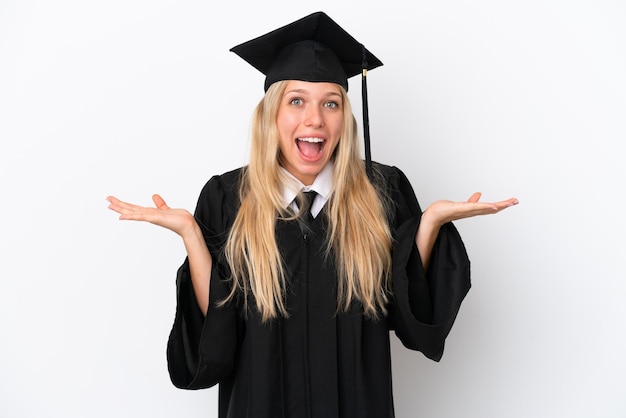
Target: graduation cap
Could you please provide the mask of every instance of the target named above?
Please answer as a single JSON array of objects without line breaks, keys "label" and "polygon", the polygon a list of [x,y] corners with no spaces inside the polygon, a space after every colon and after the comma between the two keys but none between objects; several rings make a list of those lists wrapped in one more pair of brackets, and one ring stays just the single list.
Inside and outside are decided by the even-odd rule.
[{"label": "graduation cap", "polygon": [[367,71],[383,65],[381,61],[323,12],[316,12],[280,28],[234,47],[230,49],[266,76],[264,88],[265,92],[273,82],[284,80],[297,80],[315,82],[332,82],[340,85],[348,91],[348,78],[362,73],[363,124],[367,172],[371,174],[371,159],[366,77]]}]

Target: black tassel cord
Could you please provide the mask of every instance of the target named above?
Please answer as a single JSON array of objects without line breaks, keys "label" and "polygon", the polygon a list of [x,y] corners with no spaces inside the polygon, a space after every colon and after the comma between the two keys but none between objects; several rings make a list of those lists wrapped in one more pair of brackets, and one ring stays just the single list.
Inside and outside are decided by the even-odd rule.
[{"label": "black tassel cord", "polygon": [[366,170],[367,174],[371,179],[372,173],[371,150],[370,144],[369,121],[367,87],[367,72],[368,64],[366,54],[366,50],[364,46],[362,46],[363,57],[362,62],[362,99],[363,121],[363,129],[365,150]]}]

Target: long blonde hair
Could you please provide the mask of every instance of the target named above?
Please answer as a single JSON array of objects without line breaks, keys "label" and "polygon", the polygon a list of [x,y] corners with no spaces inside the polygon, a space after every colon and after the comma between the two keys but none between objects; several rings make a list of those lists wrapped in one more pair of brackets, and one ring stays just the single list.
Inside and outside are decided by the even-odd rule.
[{"label": "long blonde hair", "polygon": [[[248,307],[248,297],[251,292],[264,322],[279,316],[288,316],[285,304],[287,273],[276,242],[275,229],[277,218],[289,218],[282,201],[284,179],[280,167],[279,135],[276,124],[277,112],[288,81],[281,81],[272,84],[254,111],[251,136],[250,163],[243,173],[240,189],[241,205],[227,240],[225,253],[231,269],[233,285],[228,301],[242,292],[245,306]],[[337,271],[337,311],[346,311],[354,300],[361,302],[365,315],[374,319],[386,314],[391,268],[391,234],[385,212],[384,199],[368,180],[360,153],[357,126],[345,90],[341,88],[344,113],[343,131],[334,154],[334,191],[325,208],[328,218],[328,229],[326,254],[334,254]]]}]

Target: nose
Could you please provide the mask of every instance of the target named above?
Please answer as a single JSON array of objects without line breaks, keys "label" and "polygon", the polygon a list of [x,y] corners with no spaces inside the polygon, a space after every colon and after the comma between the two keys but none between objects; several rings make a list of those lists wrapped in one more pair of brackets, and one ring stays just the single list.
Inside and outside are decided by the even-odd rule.
[{"label": "nose", "polygon": [[312,105],[307,107],[305,114],[305,125],[312,127],[320,127],[324,125],[324,120],[322,110],[317,106]]}]

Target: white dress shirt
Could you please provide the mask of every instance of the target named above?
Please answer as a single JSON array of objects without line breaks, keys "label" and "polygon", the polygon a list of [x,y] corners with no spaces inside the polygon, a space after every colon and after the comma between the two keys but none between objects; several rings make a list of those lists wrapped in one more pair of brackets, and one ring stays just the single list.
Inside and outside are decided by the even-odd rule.
[{"label": "white dress shirt", "polygon": [[306,186],[285,169],[281,168],[287,180],[283,188],[283,204],[285,208],[291,206],[296,211],[299,209],[295,200],[296,196],[302,191],[306,192],[314,190],[317,194],[311,207],[311,213],[314,218],[318,215],[330,197],[333,191],[333,162],[329,161],[319,174],[318,174],[312,185]]}]

